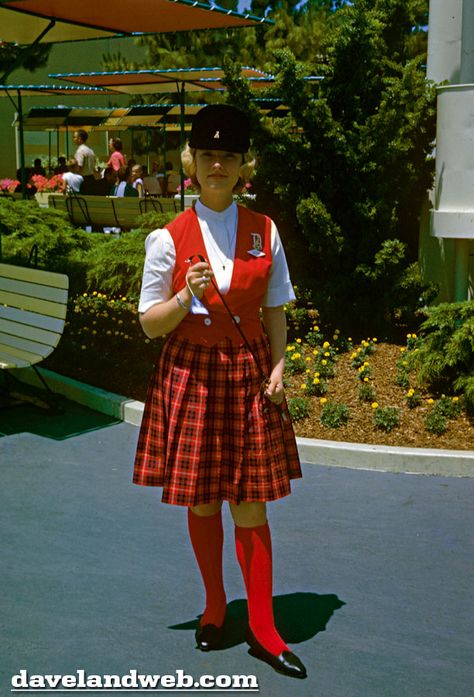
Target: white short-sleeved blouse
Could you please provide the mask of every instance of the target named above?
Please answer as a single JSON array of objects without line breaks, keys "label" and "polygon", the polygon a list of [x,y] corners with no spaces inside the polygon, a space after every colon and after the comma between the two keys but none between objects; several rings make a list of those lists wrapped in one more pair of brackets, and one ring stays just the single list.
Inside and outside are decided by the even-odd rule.
[{"label": "white short-sleeved blouse", "polygon": [[[202,233],[209,262],[214,270],[215,280],[221,293],[225,294],[229,289],[232,276],[236,237],[238,214],[237,206],[234,202],[222,212],[217,212],[205,206],[198,200],[195,207]],[[145,243],[146,254],[138,312],[143,313],[155,304],[166,301],[172,297],[172,280],[176,256],[173,240],[167,229],[157,229],[148,236]],[[268,307],[277,307],[295,299],[284,250],[276,226],[272,220],[271,233],[272,265],[267,289],[261,305]]]}]

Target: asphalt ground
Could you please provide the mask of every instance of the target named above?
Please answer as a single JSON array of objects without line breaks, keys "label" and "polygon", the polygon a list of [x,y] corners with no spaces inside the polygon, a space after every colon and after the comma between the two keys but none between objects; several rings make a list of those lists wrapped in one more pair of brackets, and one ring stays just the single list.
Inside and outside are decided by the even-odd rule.
[{"label": "asphalt ground", "polygon": [[[205,597],[188,538],[185,509],[160,504],[160,490],[131,485],[131,473],[138,428],[68,404],[63,416],[45,415],[26,407],[0,414],[0,475],[0,584],[0,697],[12,694],[12,677],[25,670],[31,675],[108,675],[157,674],[202,676],[255,675],[263,697],[468,697],[474,694],[473,628],[473,557],[474,479],[386,473],[303,464],[304,478],[294,483],[292,495],[268,506],[274,551],[274,601],[276,620],[282,635],[307,666],[309,677],[301,682],[281,675],[248,654],[244,638],[246,616],[244,587],[235,557],[231,517],[225,509],[225,579],[229,600],[226,649],[205,654],[194,649],[194,631]],[[180,694],[216,695],[216,690],[181,690]],[[119,691],[105,690],[97,694],[117,695]],[[145,694],[133,689],[123,694]]]}]

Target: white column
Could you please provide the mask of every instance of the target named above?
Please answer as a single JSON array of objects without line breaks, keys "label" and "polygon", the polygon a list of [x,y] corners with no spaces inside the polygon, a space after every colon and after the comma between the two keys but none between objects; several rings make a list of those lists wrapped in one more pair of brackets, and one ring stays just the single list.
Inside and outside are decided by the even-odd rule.
[{"label": "white column", "polygon": [[460,72],[460,84],[474,83],[474,0],[463,0],[462,25],[461,67]]},{"label": "white column", "polygon": [[429,11],[428,53],[427,66],[427,78],[437,83],[447,80],[451,84],[458,84],[460,80],[463,6],[463,0],[430,0]]}]

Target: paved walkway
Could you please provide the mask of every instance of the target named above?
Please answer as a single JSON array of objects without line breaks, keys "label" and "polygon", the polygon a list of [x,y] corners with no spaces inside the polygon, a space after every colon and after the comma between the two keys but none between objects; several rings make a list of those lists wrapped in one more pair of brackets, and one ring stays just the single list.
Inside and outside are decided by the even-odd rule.
[{"label": "paved walkway", "polygon": [[1,587],[0,602],[0,696],[10,695],[11,677],[26,668],[30,674],[127,674],[133,668],[144,674],[176,674],[177,668],[192,676],[246,674],[257,676],[262,697],[469,697],[474,692],[473,631],[473,547],[472,543],[474,479],[395,474],[304,465],[304,479],[294,484],[292,496],[268,506],[274,541],[276,617],[282,634],[308,666],[309,678],[301,682],[277,675],[271,668],[249,656],[243,640],[245,609],[242,579],[235,559],[230,515],[225,512],[225,573],[232,633],[227,650],[203,654],[194,649],[193,632],[203,601],[199,576],[188,541],[184,509],[159,504],[159,491],[133,486],[129,481],[138,428],[126,423],[110,424],[86,414],[81,421],[62,419],[63,427],[29,427],[32,434],[10,424],[0,442],[0,517],[3,534],[0,540]]}]

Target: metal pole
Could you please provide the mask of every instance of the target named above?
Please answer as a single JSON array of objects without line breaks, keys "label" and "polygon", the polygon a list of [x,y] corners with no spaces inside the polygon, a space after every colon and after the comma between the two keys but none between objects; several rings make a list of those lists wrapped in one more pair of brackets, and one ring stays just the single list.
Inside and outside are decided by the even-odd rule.
[{"label": "metal pole", "polygon": [[[183,82],[179,91],[180,103],[180,151],[184,150],[185,142],[185,83]],[[180,208],[183,212],[185,208],[184,174],[182,163],[180,161]]]},{"label": "metal pole", "polygon": [[22,104],[22,100],[21,93],[18,89],[17,93],[18,97],[18,108],[19,134],[20,156],[20,178],[22,195],[23,199],[27,199],[25,161],[24,142],[23,115]]}]

